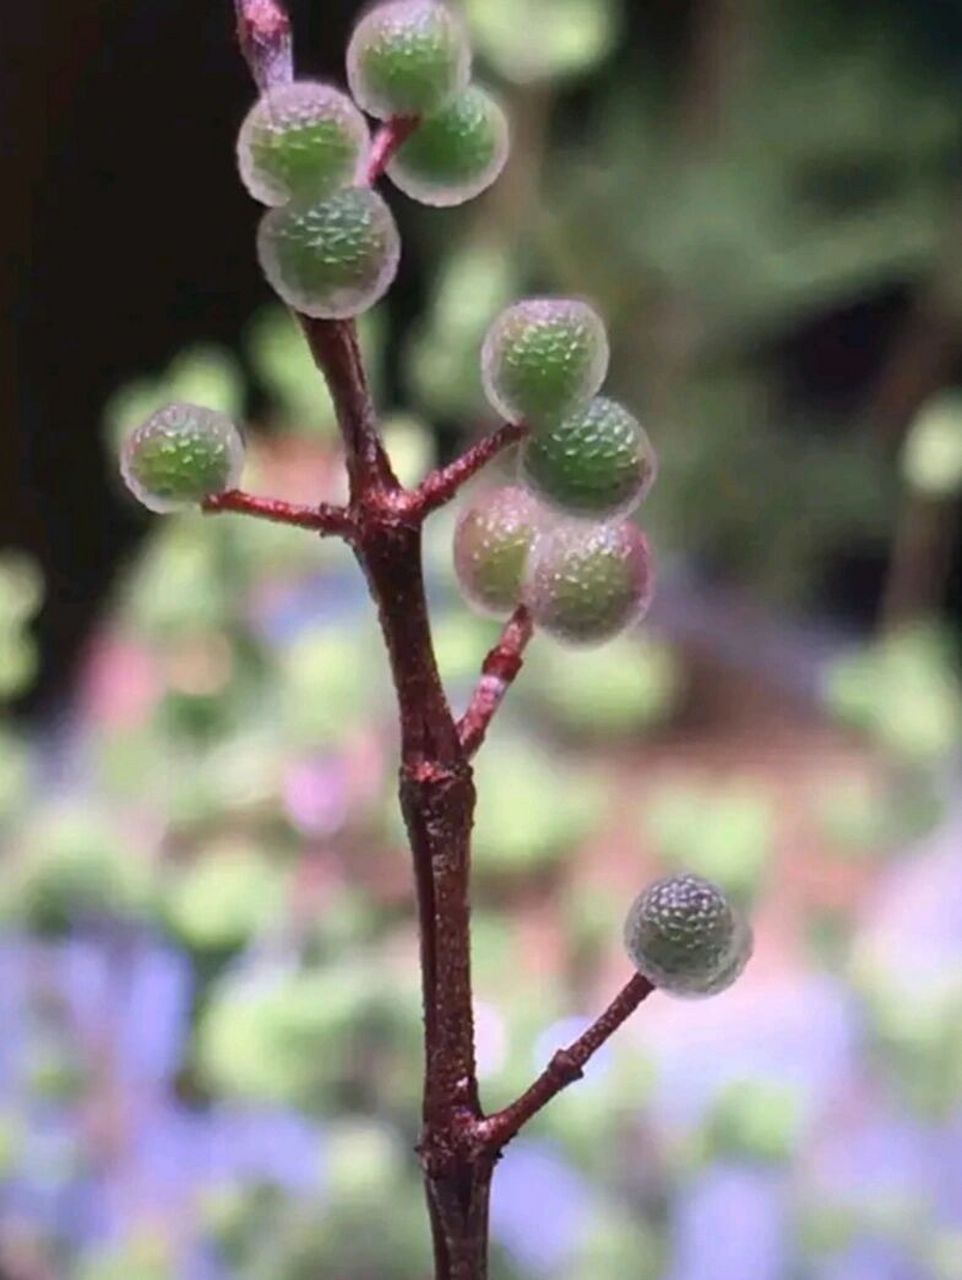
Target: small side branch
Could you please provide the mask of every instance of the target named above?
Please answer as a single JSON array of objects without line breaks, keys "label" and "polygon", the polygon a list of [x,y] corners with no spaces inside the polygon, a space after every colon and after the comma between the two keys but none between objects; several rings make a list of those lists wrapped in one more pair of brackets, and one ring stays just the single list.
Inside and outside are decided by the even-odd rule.
[{"label": "small side branch", "polygon": [[383,175],[395,153],[418,127],[421,119],[417,116],[400,116],[393,118],[380,128],[373,139],[365,176],[368,185],[372,185]]},{"label": "small side branch", "polygon": [[459,458],[447,466],[437,470],[427,477],[412,496],[414,509],[422,515],[426,515],[449,502],[463,486],[497,455],[522,439],[526,430],[525,425],[509,423],[502,426],[478,442]]},{"label": "small side branch", "polygon": [[467,710],[457,726],[463,750],[469,758],[477,752],[485,737],[488,729],[508,690],[522,668],[526,648],[532,637],[534,629],[530,613],[526,607],[520,605],[505,625],[498,643],[488,654],[483,664],[481,678]]},{"label": "small side branch", "polygon": [[582,1077],[585,1065],[595,1053],[627,1019],[655,988],[645,977],[635,974],[601,1016],[571,1045],[556,1052],[546,1069],[530,1088],[511,1105],[479,1122],[476,1132],[478,1137],[494,1151],[500,1151],[520,1130],[526,1123],[566,1087]]},{"label": "small side branch", "polygon": [[287,83],[293,78],[293,57],[291,28],[288,14],[279,0],[235,0],[239,45],[256,83],[262,92],[276,85]]},{"label": "small side branch", "polygon": [[324,536],[340,536],[348,539],[353,531],[353,521],[346,508],[325,504],[315,506],[295,504],[269,498],[260,497],[237,490],[233,490],[209,497],[203,504],[204,513],[211,514],[229,512],[247,515],[277,523],[295,526],[312,530]]}]

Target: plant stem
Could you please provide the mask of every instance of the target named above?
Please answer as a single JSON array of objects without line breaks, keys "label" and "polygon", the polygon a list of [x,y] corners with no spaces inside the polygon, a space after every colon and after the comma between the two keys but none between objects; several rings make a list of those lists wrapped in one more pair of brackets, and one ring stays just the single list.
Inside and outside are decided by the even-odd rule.
[{"label": "plant stem", "polygon": [[233,490],[208,497],[203,504],[204,513],[211,514],[229,512],[248,515],[272,522],[305,528],[329,536],[349,537],[353,528],[351,517],[347,509],[327,504],[311,505],[295,504],[280,500],[252,495],[239,490]]},{"label": "plant stem", "polygon": [[383,175],[395,153],[419,125],[419,116],[399,116],[392,119],[382,126],[375,136],[372,143],[365,176],[367,184],[371,185]]},{"label": "plant stem", "polygon": [[527,428],[522,424],[507,423],[483,438],[453,462],[429,475],[415,492],[415,499],[423,514],[428,514],[450,501],[460,489],[501,452],[519,442],[525,435]]},{"label": "plant stem", "polygon": [[498,643],[488,654],[482,666],[482,676],[467,709],[458,726],[462,747],[466,755],[473,756],[482,744],[490,724],[511,685],[522,668],[525,650],[533,635],[534,628],[530,613],[525,606],[519,606],[505,625]]},{"label": "plant stem", "polygon": [[[438,674],[423,579],[422,528],[426,515],[445,503],[499,451],[522,438],[524,426],[506,424],[411,492],[400,487],[382,443],[353,322],[316,320],[298,316],[315,360],[329,386],[345,448],[350,487],[348,507],[299,507],[234,491],[205,502],[207,512],[234,511],[342,535],[351,546],[365,576],[376,607],[396,690],[401,731],[400,802],[413,857],[420,933],[425,1055],[420,1153],[434,1244],[436,1280],[486,1280],[489,1202],[494,1167],[503,1146],[530,1116],[579,1075],[586,1060],[651,990],[643,979],[635,978],[591,1030],[570,1048],[557,1054],[545,1074],[513,1106],[487,1119],[482,1115],[476,1075],[470,961],[470,843],[476,797],[470,761],[520,665],[533,628],[527,610],[519,607],[485,662],[481,682],[463,721],[456,725]],[[290,26],[280,0],[235,0],[240,44],[259,88],[289,81],[293,73]],[[393,121],[379,137],[369,170],[373,179],[417,122]]]},{"label": "plant stem", "polygon": [[566,1087],[582,1077],[585,1065],[595,1053],[627,1019],[655,988],[647,979],[637,973],[628,982],[598,1019],[571,1045],[556,1052],[544,1072],[513,1104],[483,1120],[479,1128],[484,1139],[500,1151],[532,1117]]}]

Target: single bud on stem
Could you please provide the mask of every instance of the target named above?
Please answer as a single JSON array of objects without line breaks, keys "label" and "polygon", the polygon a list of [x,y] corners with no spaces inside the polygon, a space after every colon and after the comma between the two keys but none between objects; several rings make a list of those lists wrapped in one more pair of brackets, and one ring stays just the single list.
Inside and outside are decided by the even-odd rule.
[{"label": "single bud on stem", "polygon": [[691,873],[662,878],[649,886],[636,900],[627,917],[624,934],[626,950],[638,972],[669,994],[690,998],[711,996],[724,990],[739,977],[751,956],[753,944],[751,928],[715,884]]},{"label": "single bud on stem", "polygon": [[199,505],[208,497],[235,489],[238,485],[244,462],[244,445],[236,426],[224,414],[192,404],[173,403],[158,411],[132,432],[123,444],[120,461],[122,474],[127,487],[142,504],[155,512],[168,513]]}]

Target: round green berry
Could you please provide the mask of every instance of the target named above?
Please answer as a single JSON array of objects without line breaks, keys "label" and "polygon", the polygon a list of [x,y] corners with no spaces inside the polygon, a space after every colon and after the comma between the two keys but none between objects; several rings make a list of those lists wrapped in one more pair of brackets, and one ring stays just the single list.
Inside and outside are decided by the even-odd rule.
[{"label": "round green berry", "polygon": [[555,524],[537,537],[528,559],[522,595],[537,626],[560,640],[577,645],[601,644],[644,617],[653,595],[653,571],[647,540],[634,523],[590,524],[579,519]]},{"label": "round green berry", "polygon": [[656,457],[648,436],[635,417],[615,401],[598,396],[587,407],[531,434],[521,452],[521,472],[524,483],[544,501],[572,515],[601,518],[627,513],[636,506],[649,491],[657,471]]},{"label": "round green berry", "polygon": [[493,408],[508,421],[539,424],[576,412],[597,394],[605,378],[609,361],[609,346],[603,321],[587,303],[576,299],[536,298],[518,302],[501,313],[489,330],[482,347],[482,376],[486,396]]},{"label": "round green berry", "polygon": [[155,512],[166,513],[200,504],[205,498],[237,487],[244,462],[244,446],[238,430],[229,418],[218,412],[191,404],[173,403],[158,411],[131,433],[124,443],[121,454],[121,471],[127,487],[142,504]]},{"label": "round green berry", "polygon": [[366,187],[350,187],[316,201],[295,201],[265,214],[258,233],[258,257],[268,281],[284,301],[295,310],[315,318],[343,319],[358,315],[380,300],[394,279],[400,254],[400,242],[394,218],[380,195]]},{"label": "round green berry", "polygon": [[526,560],[538,528],[538,507],[532,496],[519,486],[506,486],[482,493],[461,515],[454,536],[454,562],[457,579],[465,598],[480,612],[496,616],[508,616],[519,603]]},{"label": "round green berry", "polygon": [[639,972],[659,988],[682,997],[712,996],[729,987],[740,975],[751,956],[753,941],[750,927],[728,901],[720,888],[711,882],[689,873],[662,878],[649,886],[634,902],[625,923],[624,942],[630,959]]},{"label": "round green berry", "polygon": [[388,175],[398,188],[413,199],[434,207],[451,207],[470,200],[492,185],[503,169],[509,153],[509,129],[505,113],[488,92],[473,84],[464,92],[424,119],[410,137],[399,149],[387,167]]},{"label": "round green berry", "polygon": [[368,126],[362,114],[348,96],[330,85],[300,80],[269,89],[251,109],[240,130],[237,150],[240,175],[251,195],[263,204],[277,206],[293,198],[320,196],[357,181],[370,144]]},{"label": "round green berry", "polygon": [[372,9],[355,27],[347,52],[348,79],[352,95],[364,111],[380,119],[433,112],[466,87],[470,76],[471,53],[467,35],[459,19],[437,0],[389,0]]}]

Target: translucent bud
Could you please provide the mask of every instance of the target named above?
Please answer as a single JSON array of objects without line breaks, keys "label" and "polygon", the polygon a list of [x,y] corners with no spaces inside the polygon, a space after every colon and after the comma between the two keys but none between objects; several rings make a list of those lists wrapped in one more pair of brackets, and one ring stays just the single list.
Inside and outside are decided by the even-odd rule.
[{"label": "translucent bud", "polygon": [[251,195],[263,204],[277,206],[293,198],[319,197],[358,181],[370,144],[369,129],[363,116],[348,96],[330,85],[305,81],[281,85],[267,91],[250,111],[241,128],[237,148],[240,176]]},{"label": "translucent bud", "polygon": [[467,35],[459,19],[437,0],[389,0],[372,9],[355,27],[347,52],[347,74],[352,95],[365,112],[382,119],[433,112],[467,87],[470,75],[471,53]]},{"label": "translucent bud", "polygon": [[296,201],[265,214],[258,232],[258,257],[267,279],[282,299],[295,310],[311,317],[337,319],[353,317],[368,309],[382,297],[394,279],[400,254],[400,240],[392,214],[380,195],[368,188],[352,186],[316,202]]},{"label": "translucent bud", "polygon": [[454,536],[454,565],[459,584],[466,599],[480,612],[500,617],[507,617],[519,603],[524,570],[529,551],[536,534],[539,514],[537,504],[525,490],[517,486],[507,486],[482,493],[461,514]]},{"label": "translucent bud", "polygon": [[524,482],[543,500],[572,515],[601,518],[627,514],[647,495],[655,478],[658,463],[651,442],[636,418],[615,401],[599,396],[582,409],[534,432],[525,443],[521,456],[521,472]]},{"label": "translucent bud", "polygon": [[649,607],[653,592],[654,575],[647,541],[639,529],[630,522],[594,525],[583,521],[568,521],[552,526],[538,536],[528,558],[523,595],[537,626],[560,640],[579,646],[603,643],[643,617]]},{"label": "translucent bud", "polygon": [[244,462],[244,445],[238,430],[228,417],[218,412],[192,404],[174,403],[160,410],[132,432],[123,444],[121,455],[121,471],[127,487],[142,504],[155,512],[166,513],[200,504],[204,498],[237,488]]},{"label": "translucent bud", "polygon": [[534,298],[522,301],[503,311],[488,331],[482,350],[482,371],[485,393],[492,407],[508,421],[538,423],[569,414],[588,403],[599,391],[608,370],[609,346],[603,321],[589,305],[577,299]]},{"label": "translucent bud", "polygon": [[717,994],[732,984],[744,970],[754,948],[751,927],[732,906],[718,886],[693,874],[681,874],[660,879],[649,886],[636,900],[627,917],[624,933],[625,948],[636,969],[657,987],[681,997],[703,997]]},{"label": "translucent bud", "polygon": [[437,207],[451,207],[470,200],[492,185],[504,168],[509,152],[509,126],[503,110],[485,90],[473,85],[463,93],[423,120],[408,140],[401,146],[387,167],[388,175],[398,188],[415,200]]}]

